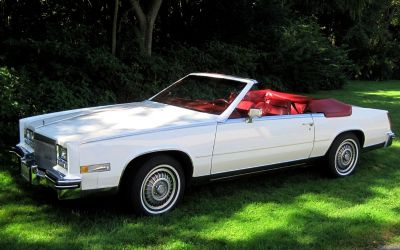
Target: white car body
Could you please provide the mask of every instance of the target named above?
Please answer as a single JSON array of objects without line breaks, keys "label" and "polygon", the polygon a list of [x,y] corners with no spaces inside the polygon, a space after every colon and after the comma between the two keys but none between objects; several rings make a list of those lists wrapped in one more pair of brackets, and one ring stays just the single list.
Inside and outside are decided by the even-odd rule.
[{"label": "white car body", "polygon": [[[17,146],[21,157],[23,167],[28,167],[28,180],[34,184],[47,184],[56,189],[61,199],[76,198],[87,192],[118,188],[127,166],[139,157],[157,152],[173,153],[185,157],[190,179],[205,178],[213,180],[254,171],[262,171],[325,156],[333,142],[342,133],[352,131],[362,137],[359,144],[363,148],[369,148],[389,145],[394,136],[391,130],[387,111],[352,106],[352,115],[344,117],[326,118],[322,113],[312,113],[293,115],[266,116],[254,119],[252,123],[246,122],[246,118],[229,118],[231,113],[252,86],[257,83],[253,80],[214,74],[197,73],[192,75],[222,78],[245,82],[246,86],[225,111],[219,115],[204,113],[148,100],[141,102],[82,109],[53,113],[20,119],[20,142]],[[36,153],[33,147],[27,144],[23,134],[26,129],[34,131],[36,141],[37,136],[48,139],[47,143],[60,145],[68,150],[68,169],[56,164],[43,170],[29,156]],[[101,166],[90,173],[82,173],[82,166],[97,166]],[[102,168],[103,164],[110,168]]]}]

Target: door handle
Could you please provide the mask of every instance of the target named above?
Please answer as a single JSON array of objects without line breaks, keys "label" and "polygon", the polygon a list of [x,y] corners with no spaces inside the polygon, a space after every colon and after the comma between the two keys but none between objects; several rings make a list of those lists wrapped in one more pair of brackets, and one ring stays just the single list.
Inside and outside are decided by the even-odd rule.
[{"label": "door handle", "polygon": [[302,123],[302,125],[307,126],[305,125],[312,126],[314,125],[314,122],[305,122],[307,123]]}]

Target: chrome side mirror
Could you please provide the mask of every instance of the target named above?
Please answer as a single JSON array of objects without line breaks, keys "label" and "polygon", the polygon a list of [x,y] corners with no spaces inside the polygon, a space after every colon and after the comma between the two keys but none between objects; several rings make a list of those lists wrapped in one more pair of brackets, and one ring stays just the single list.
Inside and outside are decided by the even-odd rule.
[{"label": "chrome side mirror", "polygon": [[262,109],[250,109],[248,113],[248,117],[246,118],[246,122],[248,123],[252,123],[254,118],[257,117],[258,117],[258,118],[262,116]]}]

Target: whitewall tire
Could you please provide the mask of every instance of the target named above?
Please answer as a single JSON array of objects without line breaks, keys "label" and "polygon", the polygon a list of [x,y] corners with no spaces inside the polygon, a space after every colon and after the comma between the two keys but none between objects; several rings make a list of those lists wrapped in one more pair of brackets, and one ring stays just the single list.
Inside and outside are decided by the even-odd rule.
[{"label": "whitewall tire", "polygon": [[360,144],[358,138],[352,133],[347,133],[338,136],[334,141],[331,146],[330,150],[328,153],[328,169],[330,174],[335,177],[342,177],[347,176],[352,174],[356,168],[359,160],[360,152]]},{"label": "whitewall tire", "polygon": [[132,173],[130,185],[127,186],[128,190],[126,198],[130,207],[134,210],[135,213],[143,215],[156,215],[163,214],[173,209],[179,202],[183,195],[185,187],[185,177],[180,163],[170,156],[164,155],[158,155],[146,160],[138,170]]}]

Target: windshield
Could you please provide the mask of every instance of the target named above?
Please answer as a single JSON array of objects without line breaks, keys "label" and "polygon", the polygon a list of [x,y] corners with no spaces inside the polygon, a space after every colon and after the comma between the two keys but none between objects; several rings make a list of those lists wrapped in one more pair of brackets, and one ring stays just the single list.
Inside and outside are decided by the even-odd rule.
[{"label": "windshield", "polygon": [[246,85],[246,83],[227,79],[202,76],[195,75],[191,75],[182,79],[159,94],[152,99],[151,100],[156,102],[163,103],[180,107],[207,113],[219,115],[225,111],[240,92]]}]

